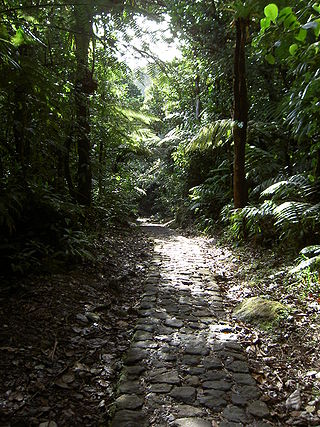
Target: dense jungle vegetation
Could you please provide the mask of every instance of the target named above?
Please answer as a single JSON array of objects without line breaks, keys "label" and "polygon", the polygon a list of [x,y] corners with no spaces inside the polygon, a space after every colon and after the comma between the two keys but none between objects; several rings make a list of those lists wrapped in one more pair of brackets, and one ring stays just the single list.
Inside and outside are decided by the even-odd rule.
[{"label": "dense jungle vegetation", "polygon": [[[66,263],[92,258],[94,237],[107,227],[127,223],[142,215],[174,220],[180,227],[195,225],[198,229],[209,234],[221,226],[232,241],[252,241],[266,247],[279,247],[301,257],[300,269],[317,272],[320,263],[319,228],[320,213],[319,182],[320,169],[319,114],[320,90],[320,4],[314,1],[280,0],[272,4],[267,1],[201,1],[95,0],[67,2],[2,0],[0,8],[1,126],[0,188],[1,274],[24,274],[31,271],[51,271]],[[168,61],[155,57],[147,43],[137,46],[133,40],[149,33],[150,40],[163,37],[159,31],[153,34],[138,22],[137,17],[168,23],[172,31],[171,42],[180,41],[181,57]],[[119,55],[119,51],[130,50],[149,59],[149,66],[131,68]]]}]

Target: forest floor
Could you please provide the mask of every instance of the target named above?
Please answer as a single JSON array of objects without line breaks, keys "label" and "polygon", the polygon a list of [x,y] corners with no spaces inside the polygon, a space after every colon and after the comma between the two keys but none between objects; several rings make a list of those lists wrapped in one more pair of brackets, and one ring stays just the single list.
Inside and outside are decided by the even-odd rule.
[{"label": "forest floor", "polygon": [[[0,406],[0,425],[9,427],[26,426],[93,426],[106,425],[110,418],[110,409],[115,399],[124,356],[130,346],[140,314],[140,307],[153,254],[154,240],[137,229],[112,231],[97,242],[97,263],[74,268],[68,272],[39,277],[32,277],[19,282],[12,292],[6,288],[0,294],[1,343]],[[270,410],[269,422],[273,425],[320,425],[320,342],[319,319],[320,312],[319,295],[296,288],[296,284],[287,279],[288,261],[270,250],[260,250],[250,246],[235,248],[228,244],[219,243],[217,239],[209,239],[190,236],[190,242],[196,241],[221,292],[226,320],[236,332],[248,362],[251,374],[255,379]],[[237,322],[232,315],[235,306],[245,297],[260,295],[291,305],[290,313],[266,330],[254,325]]]}]

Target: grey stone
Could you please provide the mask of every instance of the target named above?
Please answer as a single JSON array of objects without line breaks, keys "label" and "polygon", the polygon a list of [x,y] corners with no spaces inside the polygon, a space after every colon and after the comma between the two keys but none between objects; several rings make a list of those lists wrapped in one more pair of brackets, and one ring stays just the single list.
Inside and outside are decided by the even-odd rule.
[{"label": "grey stone", "polygon": [[184,348],[186,349],[184,350],[186,354],[195,355],[200,355],[205,356],[209,354],[209,349],[206,347],[206,343],[197,343],[193,344],[190,344]]},{"label": "grey stone", "polygon": [[226,366],[228,370],[230,370],[237,373],[248,373],[249,371],[248,364],[242,361],[235,361]]},{"label": "grey stone", "polygon": [[124,372],[131,376],[139,376],[147,369],[143,366],[127,366],[124,370]]},{"label": "grey stone", "polygon": [[175,407],[173,409],[177,416],[177,417],[181,418],[188,417],[195,417],[200,416],[204,414],[204,410],[201,408],[189,405],[183,404],[179,405],[178,405]]},{"label": "grey stone", "polygon": [[248,412],[253,415],[261,418],[269,415],[269,410],[265,402],[259,401],[254,401],[248,405]]},{"label": "grey stone", "polygon": [[[193,316],[203,318],[207,318],[211,316],[212,316],[212,315],[211,311],[204,309],[203,310],[199,310],[192,312]],[[211,320],[212,322],[212,319]]]},{"label": "grey stone", "polygon": [[140,309],[144,310],[145,309],[149,309],[154,308],[154,302],[148,301],[142,301],[140,305]]},{"label": "grey stone", "polygon": [[191,355],[184,355],[181,360],[181,363],[185,365],[196,366],[200,364],[201,358],[197,356]]},{"label": "grey stone", "polygon": [[223,416],[229,421],[231,421],[245,423],[249,420],[248,419],[243,409],[233,405],[229,405],[224,409],[223,414]]},{"label": "grey stone", "polygon": [[198,386],[200,384],[200,380],[199,377],[195,376],[187,376],[185,379],[186,384],[190,385],[191,386]]},{"label": "grey stone", "polygon": [[137,409],[142,407],[144,402],[141,398],[135,395],[131,395],[125,394],[120,396],[116,399],[115,404],[118,409]]},{"label": "grey stone", "polygon": [[231,389],[232,385],[232,383],[228,381],[224,380],[221,380],[217,381],[206,381],[202,383],[203,388],[208,389],[213,389],[227,391]]},{"label": "grey stone", "polygon": [[207,369],[217,369],[222,367],[222,363],[221,360],[215,357],[206,357],[203,362],[203,366]]},{"label": "grey stone", "polygon": [[179,401],[181,401],[188,404],[192,404],[195,400],[196,396],[196,389],[193,387],[188,386],[185,386],[181,387],[174,387],[174,389],[170,392],[170,396]]},{"label": "grey stone", "polygon": [[254,379],[253,379],[251,375],[242,373],[235,373],[233,376],[236,383],[246,385],[254,385],[256,384]]},{"label": "grey stone", "polygon": [[174,425],[174,426],[181,427],[212,427],[212,426],[211,422],[204,420],[200,418],[183,418],[175,420]]},{"label": "grey stone", "polygon": [[225,421],[222,421],[219,425],[219,427],[243,427],[243,424],[241,423],[237,423]]},{"label": "grey stone", "polygon": [[208,408],[215,411],[220,410],[227,405],[227,403],[225,399],[221,398],[214,398],[211,396],[201,396],[203,397],[199,398],[199,402]]},{"label": "grey stone", "polygon": [[151,384],[149,388],[150,392],[155,393],[169,393],[172,389],[173,386],[169,384],[165,383],[157,383],[155,384]]},{"label": "grey stone", "polygon": [[125,364],[130,365],[136,364],[136,362],[139,362],[143,360],[146,356],[146,352],[142,350],[138,349],[132,349],[127,352],[127,354],[124,360]]},{"label": "grey stone", "polygon": [[224,372],[220,371],[210,371],[212,370],[208,371],[203,375],[202,374],[202,379],[206,381],[217,381],[222,379],[226,377],[226,375]]},{"label": "grey stone", "polygon": [[153,334],[149,332],[139,330],[137,331],[136,331],[133,337],[133,340],[137,341],[141,341],[152,340],[153,336]]},{"label": "grey stone", "polygon": [[129,410],[123,409],[125,410],[120,410],[116,412],[113,419],[111,423],[111,427],[148,427],[149,425],[148,421],[147,421],[145,416],[141,411],[137,411]]},{"label": "grey stone", "polygon": [[141,385],[140,385],[138,381],[121,381],[118,388],[119,393],[130,394],[141,394],[143,393],[143,389]]},{"label": "grey stone", "polygon": [[155,342],[151,340],[148,340],[144,341],[137,341],[132,343],[132,350],[137,349],[154,349],[158,347],[158,344]]},{"label": "grey stone", "polygon": [[167,372],[161,373],[157,375],[151,376],[150,381],[152,383],[161,383],[172,384],[177,385],[175,384],[180,384],[180,379],[177,371],[171,371]]},{"label": "grey stone", "polygon": [[259,389],[255,386],[249,386],[247,385],[242,387],[238,387],[232,395],[231,398],[233,403],[237,405],[243,405],[247,403],[249,401],[254,399],[258,399],[260,395],[260,393]]},{"label": "grey stone", "polygon": [[204,367],[200,366],[194,366],[187,368],[186,371],[187,372],[191,375],[199,375],[204,373],[205,371]]},{"label": "grey stone", "polygon": [[166,319],[165,321],[165,325],[171,327],[177,328],[181,328],[183,326],[183,322],[181,320],[174,318],[169,318],[171,319]]},{"label": "grey stone", "polygon": [[136,326],[136,330],[148,332],[153,332],[155,330],[155,326],[153,325],[143,324],[139,324]]}]

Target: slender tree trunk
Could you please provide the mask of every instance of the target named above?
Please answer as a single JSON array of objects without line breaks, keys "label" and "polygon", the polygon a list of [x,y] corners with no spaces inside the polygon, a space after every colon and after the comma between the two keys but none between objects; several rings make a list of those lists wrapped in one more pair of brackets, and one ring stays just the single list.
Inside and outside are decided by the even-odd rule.
[{"label": "slender tree trunk", "polygon": [[195,80],[195,114],[196,120],[199,120],[200,118],[201,109],[200,90],[200,76],[198,73]]},{"label": "slender tree trunk", "polygon": [[78,150],[78,176],[77,199],[79,203],[87,206],[91,205],[92,177],[90,155],[91,154],[89,114],[89,104],[88,95],[91,93],[89,89],[92,81],[92,77],[89,71],[88,62],[89,45],[92,33],[92,22],[93,12],[90,3],[74,6],[75,20],[75,30],[76,50],[75,54],[77,63],[76,71],[75,86],[76,131]]},{"label": "slender tree trunk", "polygon": [[248,197],[248,192],[245,174],[245,150],[247,134],[248,110],[248,104],[246,78],[245,53],[246,34],[247,24],[247,19],[239,17],[236,21],[236,43],[234,59],[234,121],[236,122],[233,129],[234,145],[234,189],[234,208],[241,208],[246,205]]}]

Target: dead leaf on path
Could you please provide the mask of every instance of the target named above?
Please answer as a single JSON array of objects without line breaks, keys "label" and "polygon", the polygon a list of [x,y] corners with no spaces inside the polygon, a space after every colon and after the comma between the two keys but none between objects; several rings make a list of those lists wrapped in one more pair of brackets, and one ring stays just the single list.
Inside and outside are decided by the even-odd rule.
[{"label": "dead leaf on path", "polygon": [[289,409],[293,409],[297,411],[301,408],[301,403],[302,405],[301,398],[301,394],[299,389],[297,389],[287,398],[286,403],[286,407]]}]

